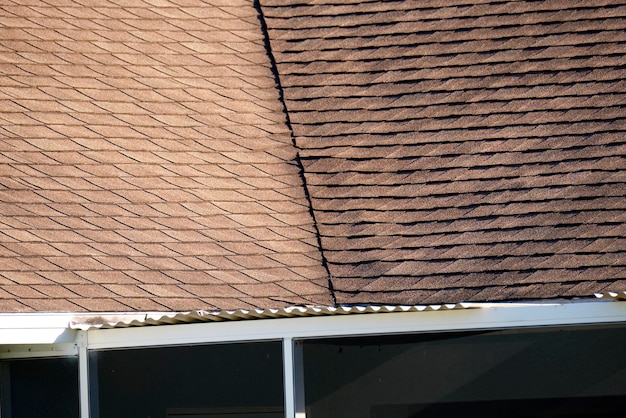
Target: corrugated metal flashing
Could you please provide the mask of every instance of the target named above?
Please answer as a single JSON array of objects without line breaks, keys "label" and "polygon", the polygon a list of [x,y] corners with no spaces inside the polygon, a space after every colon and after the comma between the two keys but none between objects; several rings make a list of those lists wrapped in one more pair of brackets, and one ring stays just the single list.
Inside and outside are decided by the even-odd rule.
[{"label": "corrugated metal flashing", "polygon": [[70,328],[81,330],[136,327],[154,325],[168,325],[190,323],[247,320],[339,315],[374,313],[413,312],[477,308],[484,307],[486,304],[466,303],[459,303],[455,304],[399,306],[377,306],[373,305],[361,306],[317,307],[309,306],[305,307],[300,306],[277,309],[265,309],[221,311],[199,311],[166,313],[160,312],[133,314],[121,314],[82,316],[75,317],[70,324]]},{"label": "corrugated metal flashing", "polygon": [[614,292],[596,293],[595,296],[600,299],[613,300],[626,300],[626,291],[621,291],[623,292]]},{"label": "corrugated metal flashing", "polygon": [[[78,330],[103,329],[139,327],[157,325],[168,325],[194,323],[287,318],[343,315],[377,313],[414,312],[465,309],[474,309],[500,307],[514,307],[536,305],[556,305],[566,303],[573,303],[585,301],[581,300],[561,300],[524,302],[472,303],[439,304],[435,305],[343,305],[338,307],[298,306],[275,309],[266,309],[210,311],[170,312],[119,313],[82,315],[75,316],[70,322],[70,328]],[[610,292],[595,294],[596,298],[606,301],[617,301],[626,300],[626,291],[620,293]]]}]

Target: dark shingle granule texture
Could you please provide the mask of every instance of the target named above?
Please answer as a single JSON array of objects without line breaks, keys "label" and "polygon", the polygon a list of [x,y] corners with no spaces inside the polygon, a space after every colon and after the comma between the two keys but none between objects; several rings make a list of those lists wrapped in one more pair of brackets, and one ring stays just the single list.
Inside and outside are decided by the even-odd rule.
[{"label": "dark shingle granule texture", "polygon": [[616,1],[384,1],[315,1],[307,3],[276,0],[260,0],[296,143],[300,148],[306,179],[338,303],[434,303],[468,301],[492,301],[589,296],[596,292],[625,290],[626,278],[626,5]]}]

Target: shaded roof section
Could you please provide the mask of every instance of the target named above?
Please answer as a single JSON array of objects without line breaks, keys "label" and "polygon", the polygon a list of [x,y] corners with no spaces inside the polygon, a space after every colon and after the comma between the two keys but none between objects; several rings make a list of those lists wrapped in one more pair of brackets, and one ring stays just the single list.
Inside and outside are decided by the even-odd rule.
[{"label": "shaded roof section", "polygon": [[317,0],[307,4],[285,0],[261,0],[289,116],[301,154],[313,207],[338,303],[437,303],[457,301],[489,301],[587,296],[595,292],[624,291],[626,280],[626,5],[616,1],[387,1]]},{"label": "shaded roof section", "polygon": [[119,1],[7,0],[0,7],[0,311],[164,311],[232,309],[332,303],[296,155],[265,46],[257,10],[249,0]]}]

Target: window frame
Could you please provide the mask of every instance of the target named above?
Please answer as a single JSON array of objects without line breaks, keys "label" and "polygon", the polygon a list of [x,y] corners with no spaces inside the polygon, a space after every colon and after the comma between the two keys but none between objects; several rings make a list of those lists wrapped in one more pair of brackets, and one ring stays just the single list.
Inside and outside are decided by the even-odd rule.
[{"label": "window frame", "polygon": [[395,312],[371,313],[371,307],[338,307],[333,315],[321,315],[313,310],[304,315],[298,311],[291,317],[166,325],[129,327],[125,328],[77,330],[70,326],[71,315],[32,314],[0,315],[0,353],[0,359],[58,356],[79,356],[80,418],[90,418],[89,393],[90,383],[88,363],[89,352],[93,350],[222,343],[227,342],[253,342],[269,340],[282,340],[285,406],[285,417],[290,418],[304,418],[304,392],[302,370],[302,352],[298,342],[310,338],[341,337],[414,333],[435,333],[451,331],[486,330],[579,325],[626,324],[626,301],[611,300],[607,301],[571,301],[524,303],[482,303],[421,307],[405,312],[403,307],[396,307]]}]

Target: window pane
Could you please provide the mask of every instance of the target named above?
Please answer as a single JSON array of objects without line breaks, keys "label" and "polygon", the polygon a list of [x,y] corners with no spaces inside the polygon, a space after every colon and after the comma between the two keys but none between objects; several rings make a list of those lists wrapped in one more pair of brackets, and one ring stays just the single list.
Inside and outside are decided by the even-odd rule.
[{"label": "window pane", "polygon": [[2,416],[9,418],[79,418],[79,403],[78,358],[53,358],[51,359],[35,359],[6,361],[2,363]]},{"label": "window pane", "polygon": [[622,406],[626,400],[626,327],[572,328],[413,335],[398,337],[368,337],[307,341],[303,342],[305,393],[307,418],[357,417],[388,418],[424,418],[460,415],[472,417],[562,417],[566,416],[623,417]]},{"label": "window pane", "polygon": [[189,418],[204,417],[220,417],[226,414],[232,418],[245,417],[257,417],[261,418],[283,416],[282,345],[278,342],[175,347],[106,351],[91,353],[90,373],[97,376],[97,385],[92,392],[92,417],[97,418],[159,418],[185,416]]}]

